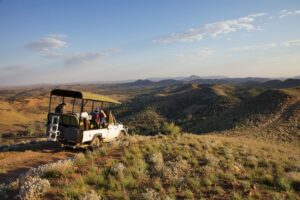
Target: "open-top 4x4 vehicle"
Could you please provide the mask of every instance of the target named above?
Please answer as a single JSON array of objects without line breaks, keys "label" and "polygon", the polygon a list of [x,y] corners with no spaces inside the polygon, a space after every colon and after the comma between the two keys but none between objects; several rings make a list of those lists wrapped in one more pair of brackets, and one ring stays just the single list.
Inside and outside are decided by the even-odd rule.
[{"label": "open-top 4x4 vehicle", "polygon": [[[67,90],[55,89],[51,91],[49,104],[49,108],[47,122],[47,130],[46,134],[49,141],[57,141],[63,145],[61,146],[69,146],[75,148],[89,147],[96,148],[100,146],[104,142],[109,142],[117,140],[127,134],[127,128],[122,124],[117,122],[111,111],[106,112],[108,117],[104,126],[100,126],[92,122],[92,115],[97,104],[101,104],[100,108],[102,111],[104,103],[115,104],[119,104],[121,103],[109,97],[85,92]],[[56,103],[66,104],[70,109],[66,109],[62,112],[55,112],[53,104],[56,99]]]}]

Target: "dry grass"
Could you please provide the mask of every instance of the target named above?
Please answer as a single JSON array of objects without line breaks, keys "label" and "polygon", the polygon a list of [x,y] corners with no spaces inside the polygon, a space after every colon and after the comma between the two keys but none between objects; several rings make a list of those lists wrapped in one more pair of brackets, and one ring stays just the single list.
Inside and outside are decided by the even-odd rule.
[{"label": "dry grass", "polygon": [[[152,137],[130,136],[127,140],[111,146],[104,146],[101,150],[77,155],[73,163],[67,167],[69,170],[54,167],[55,171],[64,172],[57,176],[47,176],[52,188],[41,198],[48,199],[85,199],[91,190],[93,192],[92,196],[96,198],[112,199],[210,199],[297,199],[299,195],[299,187],[300,151],[298,146],[286,144],[281,145],[244,137],[229,137],[214,135],[199,136],[188,134],[175,134],[166,136],[161,135]],[[40,177],[46,178],[45,173]]]},{"label": "dry grass", "polygon": [[9,101],[5,100],[5,101],[0,100],[0,119],[1,117],[0,126],[0,133],[13,133],[19,131],[31,131],[27,129],[34,124],[32,123],[39,122],[44,123],[46,118],[46,114],[48,103],[48,98],[40,99],[36,97],[30,97],[32,98],[20,99],[13,101]]}]

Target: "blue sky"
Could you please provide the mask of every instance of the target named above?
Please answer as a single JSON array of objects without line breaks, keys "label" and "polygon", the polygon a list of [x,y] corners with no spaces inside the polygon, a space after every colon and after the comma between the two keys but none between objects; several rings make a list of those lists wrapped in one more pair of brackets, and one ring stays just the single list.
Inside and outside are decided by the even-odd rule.
[{"label": "blue sky", "polygon": [[212,0],[154,0],[150,1],[142,0],[92,0],[88,1],[78,0],[0,0],[0,86],[48,83],[61,83],[95,81],[118,81],[154,77],[170,77],[196,75],[203,76],[218,76],[241,77],[257,76],[262,77],[291,77],[300,75],[300,0],[253,0],[249,1],[227,0],[222,1]]}]

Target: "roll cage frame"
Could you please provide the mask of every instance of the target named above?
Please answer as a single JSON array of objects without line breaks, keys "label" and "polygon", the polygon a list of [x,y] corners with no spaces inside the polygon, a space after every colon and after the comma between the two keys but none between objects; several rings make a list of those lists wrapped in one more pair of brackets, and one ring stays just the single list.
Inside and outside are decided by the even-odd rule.
[{"label": "roll cage frame", "polygon": [[[101,95],[85,92],[69,90],[55,89],[51,91],[50,96],[49,104],[48,115],[51,113],[52,113],[51,110],[52,96],[61,96],[62,98],[62,103],[64,103],[65,97],[69,97],[73,98],[72,113],[73,114],[75,114],[74,111],[76,99],[81,99],[81,103],[79,117],[79,122],[82,121],[80,120],[82,119],[81,115],[83,111],[84,108],[89,101],[92,101],[92,108],[91,113],[94,109],[94,103],[97,102],[101,102],[101,110],[103,107],[104,103],[121,104],[120,102],[113,99],[107,96]],[[79,124],[80,127],[80,122]]]}]

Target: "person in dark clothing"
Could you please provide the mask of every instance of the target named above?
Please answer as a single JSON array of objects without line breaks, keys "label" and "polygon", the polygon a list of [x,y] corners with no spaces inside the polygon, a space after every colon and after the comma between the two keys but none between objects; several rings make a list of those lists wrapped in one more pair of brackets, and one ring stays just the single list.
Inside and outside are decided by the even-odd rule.
[{"label": "person in dark clothing", "polygon": [[96,129],[100,127],[100,112],[99,114],[100,110],[98,107],[93,113],[92,116],[92,122],[94,126],[95,130]]},{"label": "person in dark clothing", "polygon": [[62,103],[58,105],[55,109],[55,113],[63,114],[64,112],[64,111],[66,104],[64,103]]}]

